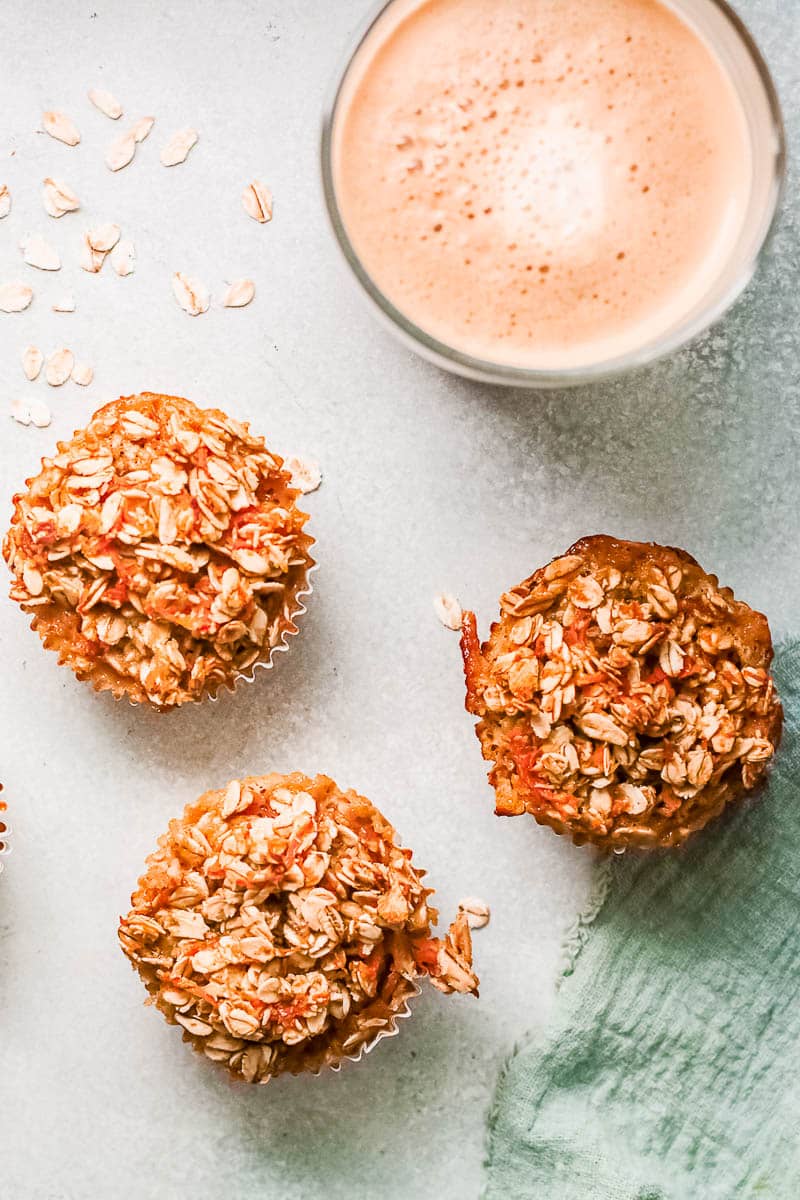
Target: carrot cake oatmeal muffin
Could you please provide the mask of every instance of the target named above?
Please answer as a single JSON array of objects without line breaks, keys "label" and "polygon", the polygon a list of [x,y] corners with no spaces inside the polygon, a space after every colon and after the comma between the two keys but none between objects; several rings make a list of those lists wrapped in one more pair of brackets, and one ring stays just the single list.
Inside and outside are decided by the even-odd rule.
[{"label": "carrot cake oatmeal muffin", "polygon": [[151,856],[119,931],[120,944],[168,1022],[180,1025],[193,1047],[247,1082],[265,1082],[276,1074],[318,1070],[354,1056],[393,1028],[422,975],[442,992],[477,992],[467,915],[461,912],[443,939],[430,935],[437,916],[408,849],[399,847],[394,829],[368,800],[353,791],[342,792],[330,778],[296,773],[234,780],[224,790],[208,791],[173,821]]},{"label": "carrot cake oatmeal muffin", "polygon": [[738,600],[682,550],[595,536],[584,539],[501,597],[501,619],[492,625],[487,643],[479,644],[474,613],[465,613],[462,632],[468,710],[479,718],[477,729],[501,816],[526,812],[558,832],[608,848],[676,846],[763,779],[780,737],[783,713],[769,671],[773,651],[767,619]]},{"label": "carrot cake oatmeal muffin", "polygon": [[32,624],[48,649],[95,687],[164,709],[214,694],[258,662],[268,662],[274,648],[297,629],[293,619],[304,610],[300,597],[307,594],[312,538],[303,531],[307,516],[294,505],[297,494],[279,458],[243,424],[214,409],[204,410],[181,398],[145,393],[108,403],[56,453],[14,499],[13,522],[3,544],[3,554],[15,577],[10,595],[35,617]]}]

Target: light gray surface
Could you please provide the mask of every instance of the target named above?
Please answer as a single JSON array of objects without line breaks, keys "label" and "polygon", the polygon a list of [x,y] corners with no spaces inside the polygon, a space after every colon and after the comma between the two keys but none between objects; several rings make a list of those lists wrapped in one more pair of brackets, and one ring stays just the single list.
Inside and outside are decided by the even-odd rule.
[{"label": "light gray surface", "polygon": [[[326,472],[322,489],[308,500],[321,568],[301,636],[276,670],[215,705],[158,717],[93,695],[46,655],[10,601],[0,604],[2,770],[15,846],[0,882],[0,1193],[16,1200],[280,1198],[284,1200],[472,1199],[478,1194],[484,1122],[497,1067],[516,1037],[541,1024],[551,1004],[561,934],[585,897],[591,858],[525,820],[497,821],[463,698],[457,640],[435,622],[430,597],[444,587],[476,607],[484,629],[502,590],[582,534],[603,531],[683,545],[782,628],[797,624],[800,583],[798,334],[800,275],[795,197],[757,282],[727,322],[694,348],[636,378],[590,391],[543,396],[507,393],[459,382],[416,360],[378,329],[344,274],[325,226],[317,181],[317,129],[322,99],[363,0],[147,4],[6,2],[0,12],[0,175],[15,195],[12,215],[0,224],[0,280],[29,277],[38,295],[28,314],[0,317],[0,399],[38,395],[54,409],[49,431],[0,423],[2,506],[49,449],[106,399],[145,388],[182,394],[251,420],[278,451],[315,454]],[[142,989],[116,946],[116,926],[144,857],[172,814],[202,790],[244,772],[300,767],[357,787],[384,809],[428,870],[445,915],[463,894],[480,894],[493,906],[493,924],[475,938],[481,1000],[424,996],[398,1037],[340,1076],[238,1088],[194,1055],[143,1001]],[[782,0],[753,0],[744,6],[776,72],[794,132],[798,117],[797,16]],[[251,274],[259,290],[251,308],[188,318],[172,300],[168,277],[177,268],[201,276],[218,295],[223,280]],[[137,244],[136,275],[88,277],[77,268],[77,236],[95,220],[117,220]],[[28,341],[48,350],[66,344],[97,367],[90,390],[26,383],[18,359]],[[130,168],[112,177],[101,154],[127,120],[150,112],[157,125]],[[42,232],[61,248],[65,266],[55,279],[22,266],[16,242],[27,230]],[[83,211],[53,222],[39,206],[39,181],[47,173],[65,177],[83,199]],[[239,191],[256,174],[275,189],[275,220],[260,228],[240,210]],[[34,132],[42,109],[61,106],[78,121],[84,141],[72,150]],[[187,163],[168,172],[157,163],[162,141],[184,124],[196,124],[201,136]],[[90,86],[109,86],[127,110],[116,125],[88,106]],[[70,286],[78,298],[74,315],[51,314],[51,299]]]}]

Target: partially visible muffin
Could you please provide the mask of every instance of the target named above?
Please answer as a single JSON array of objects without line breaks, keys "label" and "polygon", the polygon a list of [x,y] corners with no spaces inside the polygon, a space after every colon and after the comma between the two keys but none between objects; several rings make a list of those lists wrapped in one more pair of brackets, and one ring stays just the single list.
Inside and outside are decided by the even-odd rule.
[{"label": "partially visible muffin", "polygon": [[271,1076],[337,1066],[389,1031],[424,975],[442,992],[478,992],[466,914],[460,914],[442,940],[431,935],[437,915],[408,850],[398,846],[395,830],[369,801],[353,791],[341,791],[330,778],[296,773],[233,780],[225,789],[207,792],[172,822],[151,856],[119,931],[120,944],[168,1022],[181,1025],[193,1047],[247,1082],[266,1082]]},{"label": "partially visible muffin", "polygon": [[[8,846],[9,828],[4,816],[7,806],[0,796],[0,856],[4,855],[8,850]],[[0,873],[2,873],[3,867],[2,859],[0,857]],[[1,794],[4,786],[0,783],[0,792]]]},{"label": "partially visible muffin", "polygon": [[501,597],[501,615],[483,646],[479,644],[474,613],[465,613],[462,635],[468,710],[479,717],[477,731],[501,816],[527,812],[557,832],[607,848],[675,846],[761,782],[780,739],[783,713],[769,671],[773,653],[767,618],[737,599],[683,550],[598,536],[585,538]]},{"label": "partially visible muffin", "polygon": [[204,410],[182,398],[147,393],[119,399],[99,410],[56,454],[14,499],[13,522],[3,544],[3,554],[15,577],[10,596],[35,617],[33,624],[46,647],[95,687],[164,709],[212,695],[258,663],[269,661],[273,649],[293,632],[307,587],[313,539],[303,531],[308,516],[295,506],[296,492],[278,457],[248,427],[216,409]]}]

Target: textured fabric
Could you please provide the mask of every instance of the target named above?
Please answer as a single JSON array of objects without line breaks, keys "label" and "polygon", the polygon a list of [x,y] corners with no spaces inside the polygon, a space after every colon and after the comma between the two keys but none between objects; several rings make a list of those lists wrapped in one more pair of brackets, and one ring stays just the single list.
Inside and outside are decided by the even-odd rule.
[{"label": "textured fabric", "polygon": [[800,1195],[800,642],[794,641],[776,655],[775,674],[786,717],[783,741],[766,794],[697,836],[684,850],[657,858],[624,856],[599,865],[592,906],[573,932],[554,1019],[545,1034],[516,1051],[501,1074],[490,1119],[485,1200],[766,1200],[796,1200]]}]

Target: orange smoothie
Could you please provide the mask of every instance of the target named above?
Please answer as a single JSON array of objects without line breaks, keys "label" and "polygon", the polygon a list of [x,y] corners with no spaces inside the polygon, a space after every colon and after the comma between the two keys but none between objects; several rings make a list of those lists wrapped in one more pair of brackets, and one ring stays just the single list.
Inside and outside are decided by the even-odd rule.
[{"label": "orange smoothie", "polygon": [[665,332],[700,301],[724,265],[743,223],[751,187],[752,153],[744,111],[725,69],[701,35],[660,0],[397,0],[354,61],[339,102],[333,137],[333,179],[342,220],[354,249],[377,287],[412,322],[450,347],[491,362],[540,369],[578,367],[627,354]]}]

